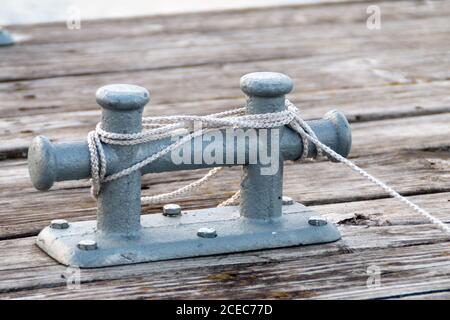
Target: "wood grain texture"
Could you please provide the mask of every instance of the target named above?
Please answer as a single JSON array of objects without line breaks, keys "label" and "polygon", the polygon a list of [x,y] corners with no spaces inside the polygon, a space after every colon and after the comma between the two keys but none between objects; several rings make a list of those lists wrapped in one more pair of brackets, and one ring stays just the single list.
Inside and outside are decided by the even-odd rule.
[{"label": "wood grain texture", "polygon": [[[70,291],[66,286],[67,269],[53,262],[34,246],[31,239],[16,240],[11,250],[28,246],[27,256],[20,259],[16,254],[2,270],[2,289],[1,298],[109,298],[228,298],[371,298],[390,297],[404,293],[419,293],[427,291],[449,290],[449,280],[450,266],[448,246],[440,231],[429,225],[416,226],[398,226],[392,227],[340,226],[345,240],[331,244],[301,247],[189,259],[166,261],[128,266],[81,270],[82,283],[81,290]],[[369,291],[366,285],[368,277],[367,268],[372,265],[380,266],[382,286]],[[16,263],[20,263],[20,269],[13,268]]]},{"label": "wood grain texture", "polygon": [[[25,161],[3,161],[4,169],[0,171],[0,185],[2,189],[0,196],[0,238],[8,238],[35,234],[51,220],[57,218],[76,220],[94,219],[96,205],[89,192],[89,185],[87,180],[73,181],[57,183],[51,191],[40,192],[31,187]],[[383,191],[342,165],[325,162],[303,164],[287,164],[285,168],[284,194],[306,205],[347,202],[388,197]],[[398,154],[393,153],[356,158],[356,163],[390,185],[403,194],[408,195],[427,193],[437,193],[450,191],[448,180],[450,169],[439,162],[444,156],[438,152],[411,151]],[[232,195],[239,188],[240,168],[228,169],[210,182],[207,187],[198,192],[181,196],[177,201],[184,209],[204,208],[216,205]],[[145,175],[143,179],[144,194],[155,194],[174,190],[201,177],[206,170]],[[160,212],[162,204],[143,207],[143,213]],[[450,218],[446,211],[442,217]],[[13,178],[15,183],[11,185]]]},{"label": "wood grain texture", "polygon": [[[450,81],[440,82],[357,89],[330,90],[314,92],[302,92],[301,88],[289,96],[290,100],[300,107],[303,115],[306,119],[319,118],[332,109],[336,109],[344,113],[352,124],[354,135],[368,126],[367,121],[392,120],[379,123],[373,122],[372,126],[378,126],[390,140],[383,140],[387,146],[397,146],[397,133],[391,131],[398,127],[407,126],[421,126],[422,137],[417,137],[418,141],[425,135],[433,136],[434,132],[439,130],[443,136],[448,135],[448,112],[450,112]],[[73,108],[90,108],[86,110],[70,111],[67,104],[62,104],[51,112],[51,108],[43,110],[37,105],[31,105],[20,115],[5,118],[0,123],[0,158],[21,158],[26,157],[26,151],[32,138],[37,135],[45,135],[57,142],[71,140],[86,139],[87,133],[94,128],[100,117],[100,111],[94,100],[94,86],[92,92],[72,101],[69,97],[58,97],[61,101],[66,100],[73,104]],[[208,99],[195,102],[151,103],[145,109],[145,116],[183,114],[204,114],[218,112],[241,106],[246,102],[243,96],[238,98],[213,100]],[[242,95],[238,87],[238,75],[230,85],[235,87],[233,91],[236,96]],[[31,93],[27,92],[40,99],[53,99],[36,92]],[[427,115],[436,115],[432,117],[423,117],[416,119],[403,119],[407,118]],[[169,88],[164,88],[162,94],[169,97]],[[7,110],[6,93],[5,100],[0,102]],[[358,150],[354,148],[353,155],[367,150]],[[70,91],[63,90],[60,94],[71,95]],[[408,139],[417,139],[411,133]],[[369,136],[368,131],[362,131],[363,135]],[[403,135],[408,135],[412,131],[408,130]],[[191,92],[185,88],[184,94]],[[79,100],[87,100],[79,105]],[[196,91],[203,92],[199,86]],[[356,148],[359,141],[355,138]],[[14,101],[9,97],[12,106]],[[411,145],[412,141],[403,145]],[[419,125],[420,118],[424,121]]]},{"label": "wood grain texture", "polygon": [[[371,4],[372,0],[315,0],[316,4],[301,3],[293,5],[274,6],[267,8],[262,8],[219,10],[214,10],[205,12],[157,15],[142,17],[89,20],[83,22],[87,27],[74,32],[68,33],[64,23],[48,23],[29,25],[12,25],[7,28],[23,36],[18,38],[20,44],[60,43],[73,42],[95,41],[113,35],[119,38],[139,37],[149,35],[165,35],[196,32],[210,32],[227,30],[258,29],[263,24],[270,26],[283,26],[293,22],[283,18],[293,10],[303,10],[316,20],[321,17],[316,14],[319,9],[321,13],[330,16],[328,8],[332,8],[336,5],[360,2]],[[327,5],[322,9],[318,5]],[[269,19],[267,15],[269,10],[271,14]],[[91,30],[96,32],[89,32],[85,29]]]},{"label": "wood grain texture", "polygon": [[[429,15],[430,9],[428,5],[415,2],[392,3],[388,2],[377,3],[383,12],[383,33],[372,32],[366,28],[366,3],[359,3],[333,6],[333,10],[323,7],[304,8],[298,9],[291,7],[273,15],[272,10],[266,10],[266,16],[259,15],[246,17],[231,13],[228,16],[228,23],[221,24],[213,15],[209,19],[198,15],[197,28],[193,27],[193,32],[145,34],[139,33],[139,37],[132,37],[134,26],[121,25],[130,32],[125,36],[116,37],[112,30],[106,35],[98,37],[95,41],[39,44],[14,46],[4,51],[5,60],[0,61],[0,80],[5,81],[124,71],[137,71],[219,63],[230,63],[304,57],[309,60],[330,57],[329,52],[323,50],[323,43],[332,46],[334,59],[343,53],[353,52],[357,49],[359,53],[379,52],[379,56],[389,60],[399,53],[413,57],[423,52],[429,41],[435,41],[441,38],[442,45],[439,49],[445,49],[445,33],[448,29],[447,16],[450,7],[446,1],[437,3],[433,9],[433,15]],[[67,30],[64,24],[58,24],[54,26],[65,30],[61,37],[70,37],[71,30]],[[395,43],[385,43],[387,34],[396,39]],[[88,23],[82,32],[96,32],[96,28],[90,29]],[[430,60],[423,60],[418,69],[428,66]],[[435,69],[439,74],[449,76],[447,71]],[[400,27],[405,37],[396,37]],[[409,64],[411,59],[403,59],[403,63]],[[177,29],[183,28],[184,22],[178,24]],[[229,23],[235,24],[234,28],[228,29]],[[418,39],[423,47],[416,47]],[[117,47],[117,42],[125,44]],[[428,28],[419,28],[424,24]],[[217,25],[208,29],[211,24]],[[434,37],[428,36],[431,31]],[[271,12],[269,20],[267,12]]]},{"label": "wood grain texture", "polygon": [[[86,21],[79,32],[66,30],[64,23],[9,27],[22,39],[16,46],[0,49],[0,298],[29,299],[169,299],[176,298],[373,299],[448,299],[450,290],[450,255],[449,238],[423,218],[341,165],[323,161],[286,164],[284,193],[316,210],[338,225],[344,239],[335,243],[86,270],[81,272],[82,290],[69,290],[66,286],[67,270],[34,246],[35,235],[55,217],[75,221],[95,219],[95,203],[89,194],[87,180],[57,183],[48,193],[32,189],[25,159],[30,138],[45,134],[56,142],[84,138],[99,119],[99,110],[95,102],[95,90],[105,84],[125,82],[145,86],[153,95],[145,115],[204,114],[221,111],[244,104],[244,98],[239,88],[239,77],[251,71],[272,70],[289,74],[297,86],[289,98],[301,107],[305,118],[318,118],[331,109],[342,110],[352,123],[353,139],[352,160],[446,222],[450,224],[450,91],[449,26],[450,2],[384,1],[344,1],[345,3],[314,5],[94,21]],[[187,209],[214,206],[234,193],[239,184],[239,167],[226,171],[199,193],[181,197],[177,202]],[[143,180],[144,193],[153,194],[173,190],[202,176],[206,170],[146,175]],[[366,9],[369,3],[379,5],[382,11],[382,30],[371,31],[366,28]],[[381,272],[381,287],[367,288],[368,266],[378,266]],[[159,213],[160,205],[143,207],[143,214]]]},{"label": "wood grain texture", "polygon": [[[52,42],[46,45],[26,44],[1,49],[0,72],[8,82],[0,84],[0,99],[4,116],[23,116],[28,111],[35,113],[52,113],[64,110],[88,110],[95,107],[94,92],[101,85],[114,82],[131,82],[145,86],[152,92],[154,103],[195,102],[203,100],[231,99],[242,96],[237,87],[239,77],[248,72],[265,69],[285,72],[292,76],[300,93],[311,91],[422,83],[446,81],[450,78],[447,36],[449,29],[446,16],[450,9],[447,2],[437,2],[434,8],[415,2],[382,2],[383,14],[383,29],[379,32],[369,31],[365,25],[367,4],[339,5],[332,9],[313,7],[306,11],[293,9],[265,10],[248,17],[230,13],[228,18],[238,30],[229,30],[229,24],[222,25],[213,14],[210,21],[219,29],[209,31],[206,16],[196,16],[200,30],[193,34],[160,34],[158,39],[146,38],[139,33],[134,37],[132,33],[147,29],[140,23],[137,27],[104,22],[102,30],[109,33],[87,43],[74,41],[66,44],[56,44]],[[53,25],[53,30],[64,29],[61,37],[65,39],[88,37],[99,32],[96,28],[82,29],[81,33],[69,31],[62,25]],[[130,35],[124,41],[127,46],[117,46],[116,29],[113,25]],[[297,28],[289,29],[286,24],[303,21]],[[272,26],[273,21],[284,24],[279,27]],[[173,59],[164,63],[155,59]],[[164,25],[170,25],[172,20],[166,19]],[[60,74],[60,79],[53,79],[55,73]],[[23,81],[11,81],[20,76]],[[43,81],[28,81],[37,77]],[[259,27],[247,29],[252,24]],[[178,28],[185,25],[178,21]],[[140,51],[134,54],[133,47]],[[232,60],[229,56],[240,58]],[[126,23],[135,23],[131,19]]]}]

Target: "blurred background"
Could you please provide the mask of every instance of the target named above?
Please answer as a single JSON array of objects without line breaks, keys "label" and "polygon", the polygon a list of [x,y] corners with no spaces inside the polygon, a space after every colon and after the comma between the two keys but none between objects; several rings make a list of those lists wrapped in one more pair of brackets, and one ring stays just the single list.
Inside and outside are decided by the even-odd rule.
[{"label": "blurred background", "polygon": [[[139,16],[185,12],[191,12],[253,7],[274,6],[287,4],[310,3],[316,3],[320,0],[248,0],[244,1],[240,0],[153,0],[149,1],[141,0],[1,0],[0,25],[19,24],[62,21],[66,20],[70,8],[76,7],[79,11],[82,20],[88,19]],[[326,2],[335,2],[332,0]]]}]

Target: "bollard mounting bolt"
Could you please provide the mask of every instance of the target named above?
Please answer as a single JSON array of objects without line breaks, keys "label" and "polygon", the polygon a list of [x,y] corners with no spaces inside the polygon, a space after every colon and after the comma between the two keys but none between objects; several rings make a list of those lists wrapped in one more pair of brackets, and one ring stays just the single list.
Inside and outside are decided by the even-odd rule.
[{"label": "bollard mounting bolt", "polygon": [[69,222],[68,224],[67,220],[61,219],[56,219],[51,221],[50,226],[53,229],[65,229],[69,228]]},{"label": "bollard mounting bolt", "polygon": [[308,223],[313,226],[324,226],[328,223],[326,219],[320,216],[312,216],[308,219]]},{"label": "bollard mounting bolt", "polygon": [[87,240],[81,240],[77,245],[77,247],[81,250],[89,251],[90,250],[96,250],[98,247],[96,241],[92,240]]},{"label": "bollard mounting bolt", "polygon": [[282,205],[290,205],[294,204],[294,200],[291,198],[287,196],[283,196],[282,199]]},{"label": "bollard mounting bolt", "polygon": [[213,238],[217,237],[217,233],[215,229],[213,228],[205,227],[203,227],[199,229],[197,233],[198,236],[204,238]]},{"label": "bollard mounting bolt", "polygon": [[175,204],[167,204],[163,206],[163,214],[164,216],[173,217],[180,216],[181,214],[181,208],[179,205]]}]

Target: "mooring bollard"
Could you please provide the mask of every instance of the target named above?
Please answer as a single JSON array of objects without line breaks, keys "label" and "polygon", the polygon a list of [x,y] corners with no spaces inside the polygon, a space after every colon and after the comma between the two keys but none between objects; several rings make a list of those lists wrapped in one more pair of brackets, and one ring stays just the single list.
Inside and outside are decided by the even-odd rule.
[{"label": "mooring bollard", "polygon": [[10,46],[14,44],[14,40],[9,31],[5,29],[0,27],[0,46]]},{"label": "mooring bollard", "polygon": [[[38,235],[37,244],[50,255],[63,264],[85,267],[95,267],[252,250],[335,241],[341,237],[334,224],[312,224],[310,219],[321,219],[317,213],[292,200],[282,199],[283,161],[300,159],[304,145],[300,135],[286,126],[269,129],[267,135],[276,130],[275,140],[270,140],[265,147],[269,154],[277,142],[279,151],[278,164],[273,174],[262,174],[263,164],[249,162],[249,145],[244,148],[246,161],[243,165],[240,206],[221,207],[181,212],[178,207],[176,214],[169,213],[171,207],[166,207],[163,214],[141,216],[141,175],[146,173],[240,165],[226,162],[229,140],[223,143],[223,162],[218,164],[204,161],[175,164],[169,153],[137,171],[116,180],[103,183],[98,197],[97,221],[66,223],[65,228],[47,227]],[[30,146],[28,159],[31,179],[35,187],[40,190],[47,190],[57,181],[89,178],[91,174],[91,159],[87,141],[54,144],[44,137],[36,137]],[[97,101],[102,108],[101,128],[107,131],[121,134],[140,133],[142,126],[142,111],[149,98],[148,90],[140,87],[128,85],[111,85],[98,89]],[[241,88],[247,96],[246,114],[257,114],[278,112],[285,109],[285,95],[292,90],[293,84],[289,77],[276,73],[252,73],[241,78]],[[139,162],[174,143],[169,136],[138,144],[128,145],[102,144],[106,161],[106,176],[114,174]],[[351,135],[348,123],[342,114],[336,111],[327,114],[323,119],[308,122],[318,139],[343,156],[349,154],[351,143]],[[192,145],[190,157],[194,159],[196,150],[194,141],[189,141]],[[310,156],[317,152],[313,147],[307,150]],[[211,141],[202,141],[203,147],[207,147]],[[83,245],[91,242],[96,244],[91,246]]]}]

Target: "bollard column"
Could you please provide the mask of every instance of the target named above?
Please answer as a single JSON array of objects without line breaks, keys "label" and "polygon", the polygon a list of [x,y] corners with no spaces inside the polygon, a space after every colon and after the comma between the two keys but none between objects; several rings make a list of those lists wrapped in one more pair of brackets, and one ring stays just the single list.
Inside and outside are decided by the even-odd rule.
[{"label": "bollard column", "polygon": [[[267,141],[259,141],[259,149],[262,145],[267,146],[267,153],[271,158],[278,157],[278,167],[273,174],[265,174],[261,170],[265,167],[259,163],[244,165],[242,171],[241,185],[240,214],[246,218],[261,219],[265,220],[280,217],[282,213],[283,162],[282,153],[274,154],[276,150],[281,151],[280,143],[283,132],[283,127],[267,129]],[[247,96],[247,100],[246,109],[248,114],[259,114],[277,112],[285,110],[285,94],[289,93],[293,87],[293,82],[288,76],[279,73],[265,72],[258,72],[245,75],[241,79],[240,83],[241,89]],[[278,144],[278,149],[272,148],[272,135],[278,133],[278,137],[274,142]],[[258,129],[258,140],[260,140],[261,135]]]},{"label": "bollard column", "polygon": [[[97,230],[105,234],[119,234],[127,236],[134,236],[140,231],[141,200],[141,171],[136,171],[126,176],[110,182],[103,183],[98,198],[97,221]],[[115,133],[128,134],[140,132],[142,127],[142,115],[143,109],[150,97],[149,92],[144,88],[132,85],[117,84],[103,87],[98,90],[96,94],[97,103],[102,107],[101,127],[106,131]],[[132,165],[139,151],[139,145],[110,145],[115,160],[106,162],[116,164],[112,171],[117,172]]]}]

